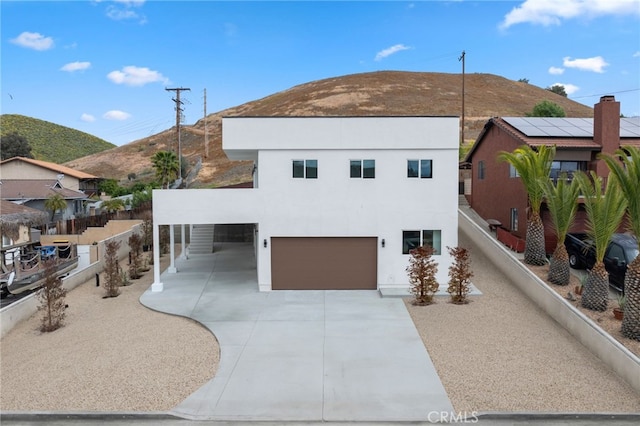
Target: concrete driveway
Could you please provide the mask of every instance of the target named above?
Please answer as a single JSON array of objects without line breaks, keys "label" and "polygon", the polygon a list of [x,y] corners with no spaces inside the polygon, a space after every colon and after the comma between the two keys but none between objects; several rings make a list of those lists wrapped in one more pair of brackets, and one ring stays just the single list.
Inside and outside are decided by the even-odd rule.
[{"label": "concrete driveway", "polygon": [[428,421],[437,412],[452,412],[453,408],[401,298],[381,298],[377,291],[285,291],[259,292],[252,244],[229,243],[216,246],[214,254],[192,256],[187,260],[176,260],[177,273],[162,273],[164,291],[154,293],[149,290],[142,295],[141,302],[151,309],[194,319],[209,328],[219,341],[221,353],[220,364],[215,377],[174,409],[171,414],[197,420],[330,421]]}]

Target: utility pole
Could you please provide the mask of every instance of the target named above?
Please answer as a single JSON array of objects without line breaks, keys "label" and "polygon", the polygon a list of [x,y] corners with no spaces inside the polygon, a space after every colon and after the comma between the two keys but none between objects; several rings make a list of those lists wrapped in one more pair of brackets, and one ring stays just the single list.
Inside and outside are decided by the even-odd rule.
[{"label": "utility pole", "polygon": [[177,154],[178,158],[179,168],[178,176],[181,181],[182,177],[181,173],[182,171],[181,156],[181,135],[180,126],[182,113],[183,109],[180,107],[183,103],[180,99],[181,91],[190,91],[190,88],[181,88],[165,88],[166,91],[176,91],[176,97],[171,99],[176,103],[175,111],[176,109],[176,123],[178,143],[178,150]]},{"label": "utility pole", "polygon": [[464,138],[465,116],[465,51],[463,50],[461,55],[458,60],[462,62],[462,113],[461,118],[460,139],[460,146],[463,146],[464,142]]},{"label": "utility pole", "polygon": [[208,132],[207,123],[207,104],[206,91],[206,87],[204,90],[204,115],[205,143],[205,158],[208,158],[209,154]]}]

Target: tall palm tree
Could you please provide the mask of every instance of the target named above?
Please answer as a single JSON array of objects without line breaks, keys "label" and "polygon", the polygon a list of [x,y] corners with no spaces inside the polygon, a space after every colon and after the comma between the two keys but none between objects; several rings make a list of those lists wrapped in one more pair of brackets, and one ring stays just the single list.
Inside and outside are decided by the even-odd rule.
[{"label": "tall palm tree", "polygon": [[562,174],[555,185],[550,179],[544,179],[540,181],[545,197],[546,204],[549,210],[552,220],[554,232],[557,238],[557,244],[551,257],[548,278],[550,282],[560,285],[568,285],[570,281],[570,267],[568,254],[564,242],[569,229],[575,217],[578,205],[577,201],[580,189],[576,180],[572,180],[569,184],[567,181],[567,174]]},{"label": "tall palm tree", "polygon": [[59,194],[56,193],[51,195],[44,201],[44,208],[51,211],[51,221],[53,221],[55,216],[56,212],[61,211],[67,208],[67,203],[63,197]]},{"label": "tall palm tree", "polygon": [[540,213],[541,204],[544,194],[539,182],[542,179],[549,179],[552,162],[556,150],[555,146],[541,146],[534,150],[526,144],[511,152],[502,152],[498,153],[498,159],[510,163],[517,171],[528,194],[529,208],[529,215],[527,223],[526,237],[524,259],[525,263],[533,265],[543,265],[547,263],[544,236],[544,228]]},{"label": "tall palm tree", "polygon": [[574,177],[578,182],[584,198],[584,203],[587,216],[587,233],[592,240],[594,246],[596,262],[590,271],[584,286],[581,303],[583,307],[597,311],[603,311],[607,309],[609,294],[609,278],[603,261],[605,253],[612,236],[618,228],[625,213],[627,204],[624,195],[618,188],[618,184],[615,175],[610,175],[603,193],[603,179],[591,171],[591,178],[583,172],[578,172]]},{"label": "tall palm tree", "polygon": [[[616,156],[603,155],[599,157],[605,161],[611,172],[616,178],[619,183],[620,190],[624,194],[627,201],[627,209],[629,228],[635,236],[640,248],[640,148],[628,146],[616,151]],[[622,332],[626,337],[640,341],[640,256],[637,256],[627,267],[624,284],[626,300],[622,325]]]},{"label": "tall palm tree", "polygon": [[175,153],[166,151],[157,151],[152,158],[152,162],[153,166],[156,170],[156,177],[160,179],[161,187],[164,188],[168,188],[170,182],[176,178],[177,178],[179,169],[179,163]]}]

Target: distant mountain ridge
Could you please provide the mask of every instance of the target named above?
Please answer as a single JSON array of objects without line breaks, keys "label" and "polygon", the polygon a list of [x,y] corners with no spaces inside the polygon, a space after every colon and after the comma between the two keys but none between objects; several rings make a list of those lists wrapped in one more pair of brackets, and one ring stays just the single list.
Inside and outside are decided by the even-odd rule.
[{"label": "distant mountain ridge", "polygon": [[[229,185],[251,180],[252,165],[248,162],[230,162],[222,150],[221,121],[222,116],[460,116],[462,107],[462,78],[460,74],[390,71],[380,71],[331,78],[305,83],[257,100],[211,114],[190,126],[181,125],[181,152],[193,165],[200,157],[202,166],[192,187],[205,187]],[[542,88],[490,74],[465,74],[465,141],[473,142],[489,118],[496,116],[525,116],[541,101],[547,99],[561,106],[568,117],[593,117],[593,109]],[[159,150],[177,150],[177,137],[175,127],[159,133],[104,152],[71,161],[64,165],[99,176],[118,179],[124,184],[131,173],[135,173],[137,180],[144,181],[154,179],[150,158]],[[208,142],[205,144],[205,126]]]},{"label": "distant mountain ridge", "polygon": [[30,144],[34,158],[59,164],[107,150],[117,146],[97,137],[81,131],[42,120],[17,114],[2,114],[0,118],[0,125],[2,137],[14,133],[25,138]]}]

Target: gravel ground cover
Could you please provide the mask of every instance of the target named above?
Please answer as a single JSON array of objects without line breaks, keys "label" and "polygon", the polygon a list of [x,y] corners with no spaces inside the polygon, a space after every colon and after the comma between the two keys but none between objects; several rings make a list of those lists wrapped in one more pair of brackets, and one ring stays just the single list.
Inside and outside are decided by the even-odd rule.
[{"label": "gravel ground cover", "polygon": [[[424,307],[411,305],[410,299],[404,300],[454,406],[457,411],[609,412],[640,413],[640,396],[618,376],[610,370],[567,332],[550,318],[509,282],[480,251],[471,251],[473,282],[484,295],[471,297],[472,302],[466,305],[453,305],[444,298],[439,298],[436,304]],[[461,233],[459,245],[471,248],[472,243]]]},{"label": "gravel ground cover", "polygon": [[[618,301],[611,295],[607,310],[599,312],[586,309],[581,306],[581,296],[576,294],[575,287],[581,282],[576,275],[571,275],[569,286],[562,286],[551,283],[547,281],[549,265],[539,266],[525,265],[541,279],[546,282],[549,287],[568,300],[571,304],[596,323],[604,330],[617,340],[638,357],[640,357],[640,342],[626,337],[621,333],[621,320],[616,320],[613,314],[613,309],[618,307]],[[613,290],[610,291],[617,297],[617,292]]]},{"label": "gravel ground cover", "polygon": [[[139,296],[153,283],[153,272],[149,271],[129,286],[121,287],[122,294],[115,298],[103,299],[104,287],[95,287],[95,281],[86,282],[67,293],[66,302],[69,306],[65,326],[51,333],[40,333],[40,312],[19,324],[0,341],[0,411],[167,411],[174,407],[214,376],[219,360],[219,348],[215,337],[204,327],[192,320],[151,311],[139,303]],[[169,259],[166,255],[161,258],[162,271],[168,266]]]}]

